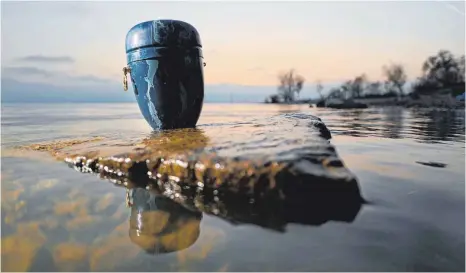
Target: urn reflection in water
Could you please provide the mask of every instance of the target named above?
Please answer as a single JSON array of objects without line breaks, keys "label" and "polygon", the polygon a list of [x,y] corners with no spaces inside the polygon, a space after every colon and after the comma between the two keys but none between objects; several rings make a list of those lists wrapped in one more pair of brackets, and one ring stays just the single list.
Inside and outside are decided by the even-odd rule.
[{"label": "urn reflection in water", "polygon": [[148,253],[156,255],[160,254],[173,252],[185,249],[194,244],[198,238],[200,233],[200,224],[202,217],[202,213],[189,210],[167,198],[147,189],[137,187],[130,190],[131,208],[129,236],[132,242],[140,247]]},{"label": "urn reflection in water", "polygon": [[123,69],[125,89],[127,89],[126,74],[129,74],[137,101],[141,112],[145,119],[154,130],[195,127],[201,113],[204,96],[203,62],[202,47],[199,35],[196,29],[188,23],[175,20],[156,20],[141,23],[130,29],[126,37],[126,54],[128,66]]}]

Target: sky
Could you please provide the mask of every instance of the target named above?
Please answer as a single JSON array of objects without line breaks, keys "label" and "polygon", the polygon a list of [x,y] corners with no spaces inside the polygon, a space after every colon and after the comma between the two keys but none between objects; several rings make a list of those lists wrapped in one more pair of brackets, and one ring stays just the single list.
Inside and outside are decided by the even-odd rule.
[{"label": "sky", "polygon": [[368,1],[364,2],[346,1],[267,2],[261,1],[234,1],[196,2],[192,1],[112,2],[105,1],[95,2],[13,2],[1,1],[1,51],[2,101],[19,100],[61,100],[65,98],[75,100],[134,100],[132,92],[123,92],[121,69],[126,66],[125,35],[131,27],[143,21],[158,19],[175,19],[188,22],[197,28],[201,36],[205,63],[206,101],[262,101],[266,95],[276,93],[277,75],[289,69],[294,69],[307,79],[301,97],[316,97],[315,82],[320,79],[327,88],[364,73],[372,80],[383,80],[382,66],[392,63],[403,64],[410,80],[420,76],[422,63],[428,56],[436,54],[440,49],[446,49],[457,55],[464,54],[465,42],[465,9],[463,1]]}]

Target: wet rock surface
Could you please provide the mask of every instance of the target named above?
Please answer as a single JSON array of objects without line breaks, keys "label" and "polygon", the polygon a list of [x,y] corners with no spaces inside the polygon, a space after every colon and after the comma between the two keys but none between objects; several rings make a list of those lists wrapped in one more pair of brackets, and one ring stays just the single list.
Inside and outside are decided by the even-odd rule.
[{"label": "wet rock surface", "polygon": [[93,146],[72,146],[60,149],[51,149],[58,158],[64,158],[70,167],[85,173],[95,173],[119,185],[152,190],[171,199],[189,209],[215,215],[233,223],[251,223],[283,232],[287,223],[300,223],[314,225],[320,225],[330,220],[350,222],[354,220],[363,202],[356,177],[344,165],[330,141],[331,133],[320,119],[312,115],[287,113],[263,119],[254,120],[230,126],[223,124],[221,132],[216,131],[217,127],[207,125],[202,129],[187,129],[156,132],[150,137],[129,145],[121,145],[115,140],[106,140]]}]

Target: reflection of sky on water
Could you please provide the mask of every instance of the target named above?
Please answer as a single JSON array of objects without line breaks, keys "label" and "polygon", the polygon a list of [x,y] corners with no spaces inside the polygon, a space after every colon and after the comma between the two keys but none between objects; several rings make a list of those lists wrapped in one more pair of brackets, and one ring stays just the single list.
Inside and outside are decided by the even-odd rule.
[{"label": "reflection of sky on water", "polygon": [[318,110],[323,115],[320,115],[327,123],[331,130],[334,134],[349,135],[355,137],[374,137],[400,139],[412,139],[423,142],[442,141],[455,141],[464,142],[464,128],[465,123],[464,114],[464,110],[446,110],[424,109],[406,109],[393,107],[391,108],[371,109],[357,110],[336,110],[338,111]]},{"label": "reflection of sky on water", "polygon": [[[303,111],[320,116],[333,133],[332,142],[346,165],[358,178],[363,196],[371,203],[363,208],[353,223],[330,222],[318,227],[289,224],[285,233],[272,232],[254,225],[235,226],[205,213],[199,224],[200,235],[191,246],[181,250],[160,255],[149,254],[129,237],[131,210],[125,207],[125,190],[93,176],[80,174],[61,164],[2,155],[2,270],[61,270],[72,271],[105,270],[137,271],[220,270],[240,271],[289,270],[319,271],[346,270],[443,270],[464,270],[464,111],[443,111],[404,109],[371,109],[348,111],[309,108],[305,106],[241,105],[218,105],[206,104],[199,123],[202,133],[210,142],[225,141],[231,131],[237,132],[230,137],[247,137],[252,131],[242,132],[233,124],[282,112]],[[75,105],[68,113],[59,105],[43,108],[2,105],[2,146],[102,134],[118,141],[135,138],[143,139],[152,136],[134,104],[108,105]],[[434,168],[415,163],[416,161],[432,161],[446,164],[446,168]],[[153,222],[163,218],[162,213],[154,213]]]},{"label": "reflection of sky on water", "polygon": [[[56,270],[81,271],[111,270],[115,268],[139,268],[138,263],[153,256],[157,250],[161,253],[191,248],[179,254],[166,255],[159,259],[164,264],[156,266],[162,271],[180,270],[192,261],[199,260],[209,252],[213,245],[221,242],[221,231],[213,227],[207,227],[204,233],[199,233],[201,214],[189,211],[170,201],[158,200],[158,209],[153,205],[148,209],[133,210],[125,207],[125,190],[93,177],[88,178],[72,171],[58,175],[61,179],[50,179],[61,173],[63,166],[32,162],[21,160],[22,174],[7,173],[2,184],[2,269],[23,271],[27,269],[52,271]],[[8,170],[19,163],[6,160],[2,166]],[[139,228],[132,226],[132,219],[140,219],[143,225]],[[160,234],[154,233],[158,228],[164,229]],[[197,239],[202,241],[193,247]],[[162,216],[167,216],[165,224]],[[36,178],[31,180],[33,174]]]}]

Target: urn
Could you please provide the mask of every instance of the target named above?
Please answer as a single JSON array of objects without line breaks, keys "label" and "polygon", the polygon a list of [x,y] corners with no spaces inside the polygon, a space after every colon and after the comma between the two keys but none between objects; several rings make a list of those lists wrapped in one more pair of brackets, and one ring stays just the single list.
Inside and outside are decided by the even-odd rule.
[{"label": "urn", "polygon": [[204,96],[203,58],[201,41],[197,30],[191,25],[185,22],[176,20],[154,20],[140,23],[131,28],[126,36],[126,47],[127,67],[123,68],[125,90],[127,90],[127,75],[128,73],[140,111],[145,119],[154,130],[182,128],[190,128],[195,127],[202,109]]}]

